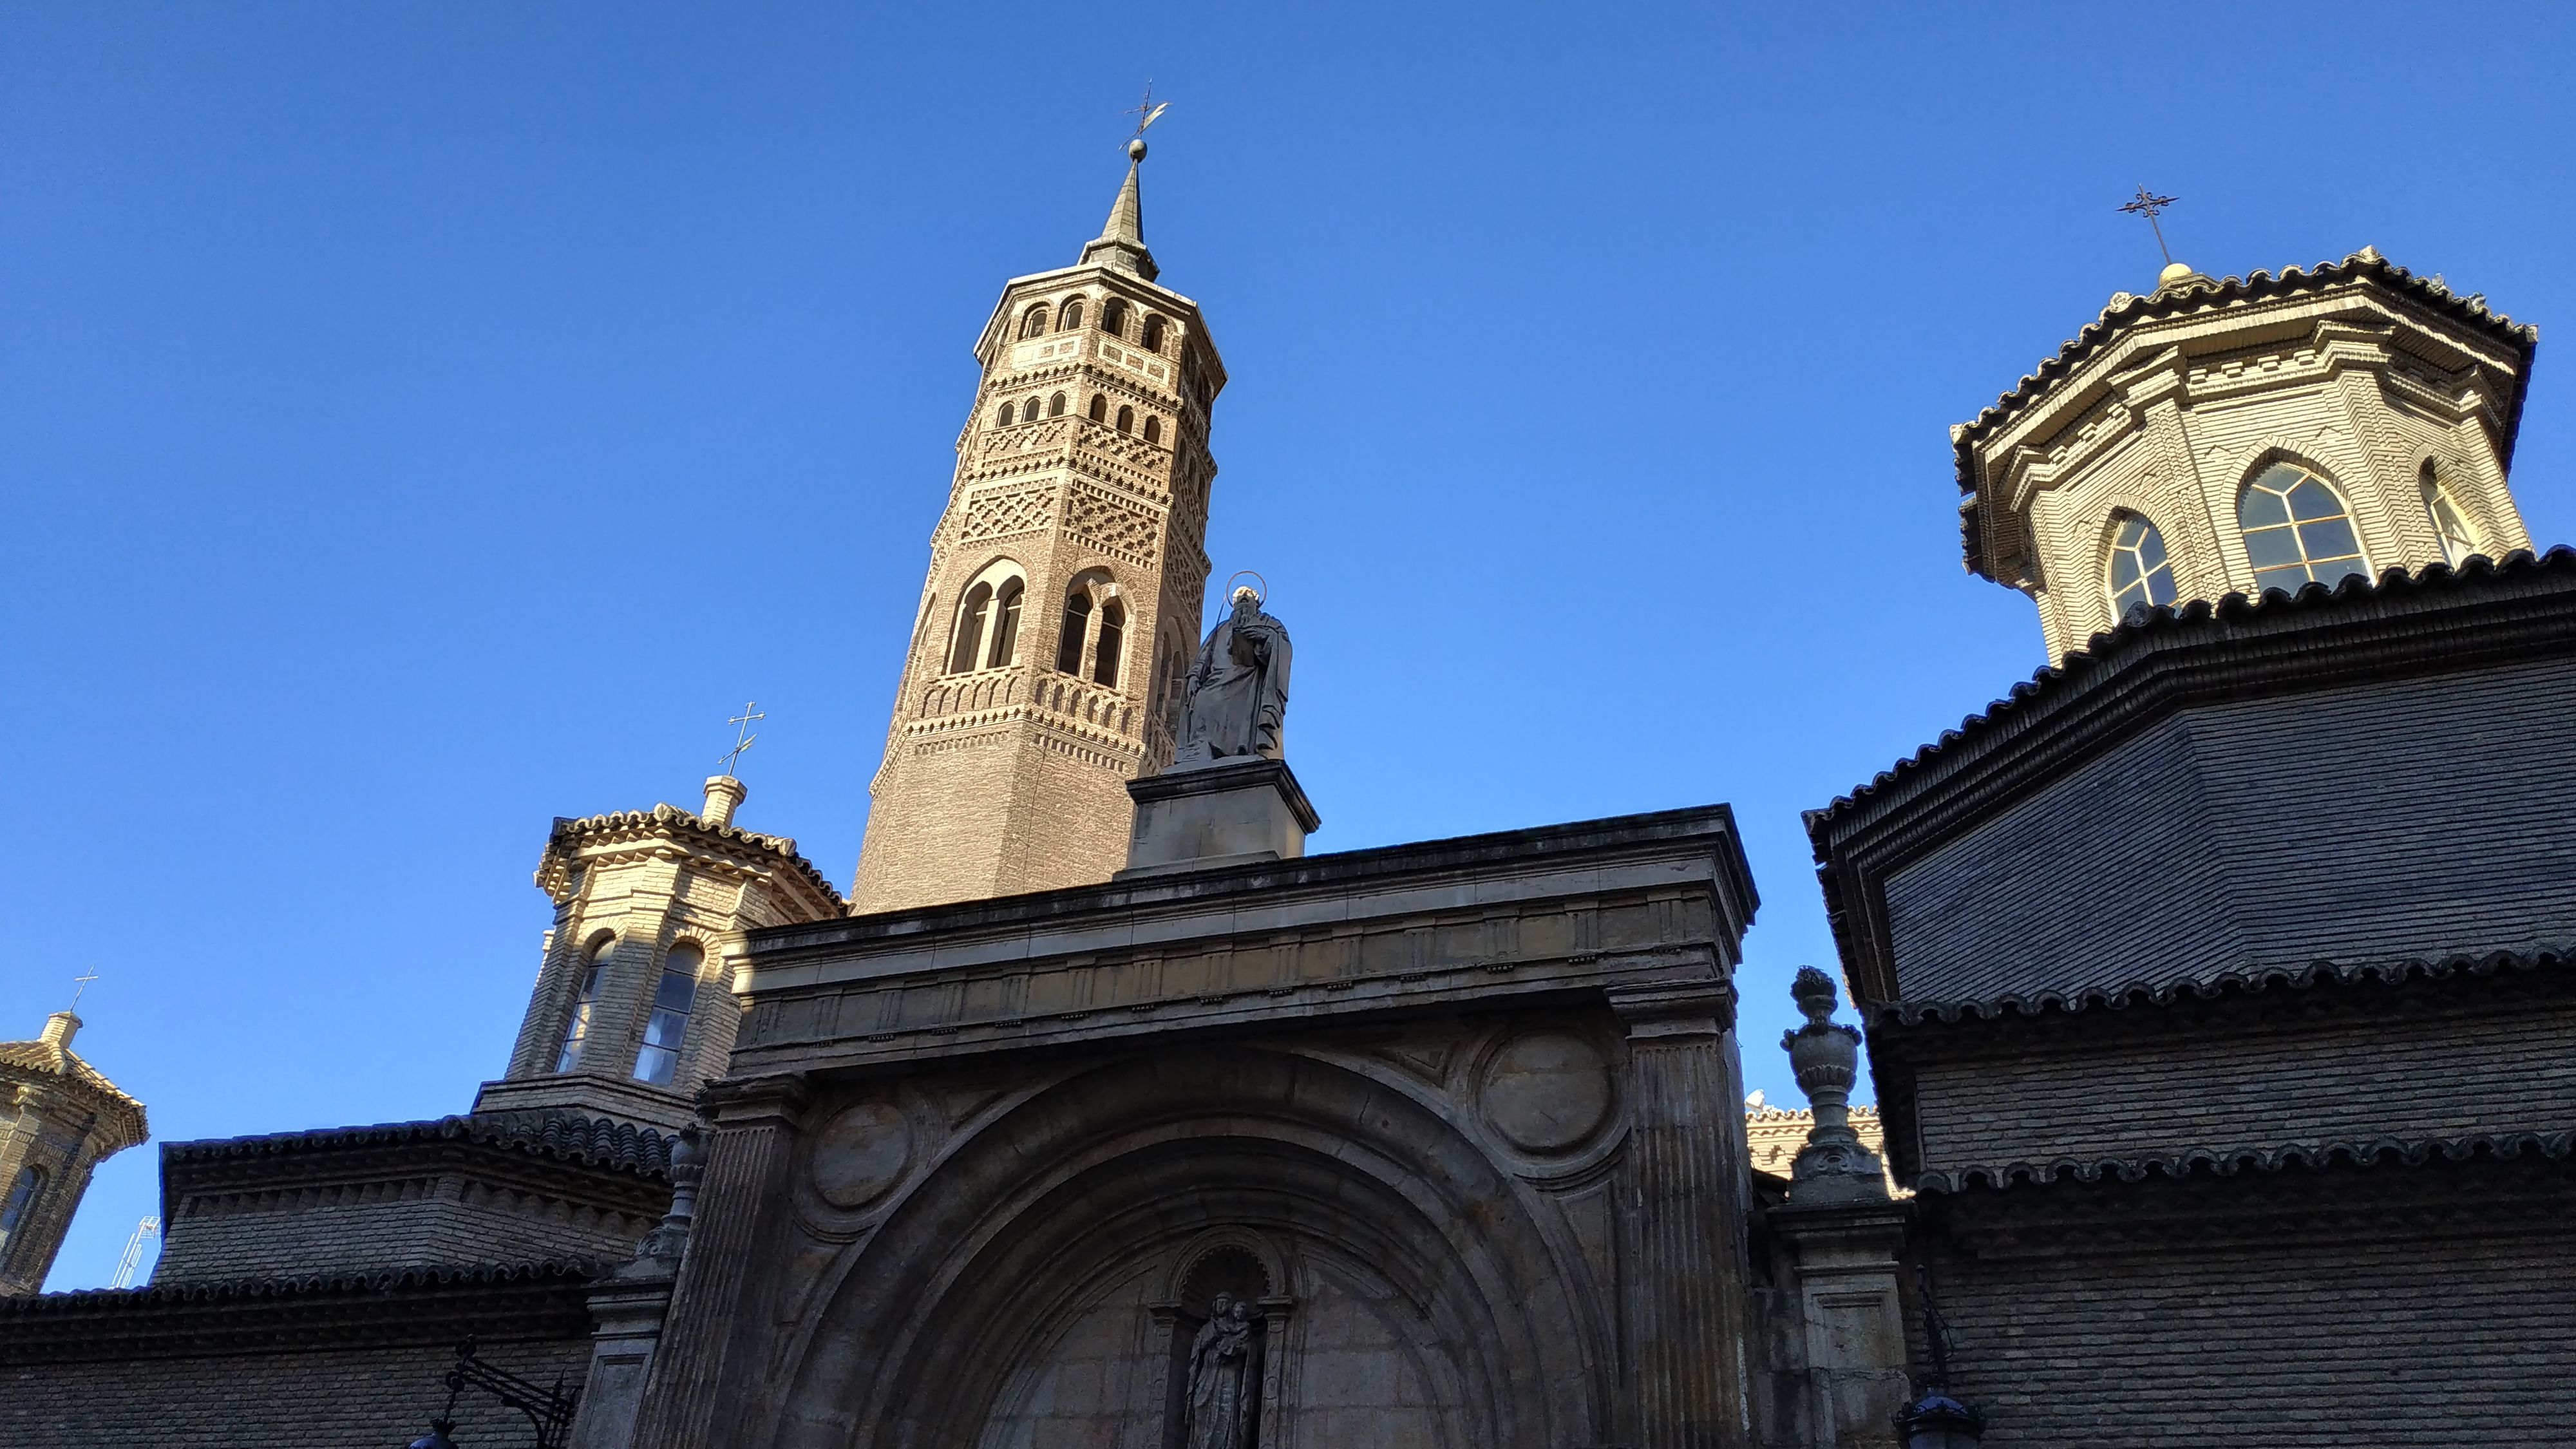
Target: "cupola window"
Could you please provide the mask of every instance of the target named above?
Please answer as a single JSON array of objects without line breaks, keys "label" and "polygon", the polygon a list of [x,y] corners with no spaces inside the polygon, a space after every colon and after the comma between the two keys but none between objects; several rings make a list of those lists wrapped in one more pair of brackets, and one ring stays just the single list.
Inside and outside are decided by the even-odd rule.
[{"label": "cupola window", "polygon": [[604,935],[594,942],[586,952],[581,985],[565,1029],[554,1070],[559,1073],[573,1071],[578,1067],[592,1027],[608,959],[616,943],[614,937]]},{"label": "cupola window", "polygon": [[674,1077],[704,962],[704,952],[694,944],[678,943],[670,947],[632,1074],[635,1080],[658,1086],[670,1085]]},{"label": "cupola window", "polygon": [[2140,515],[2124,513],[2114,516],[2110,532],[2106,582],[2115,619],[2137,604],[2167,605],[2178,596],[2171,562],[2156,526]]},{"label": "cupola window", "polygon": [[2275,463],[2246,485],[2239,502],[2239,523],[2247,554],[2254,568],[2258,592],[2274,589],[2295,590],[2311,580],[2332,585],[2349,574],[2368,577],[2370,571],[2345,503],[2331,485],[2311,471],[2290,463]]},{"label": "cupola window", "polygon": [[1048,329],[1049,310],[1045,304],[1041,303],[1030,308],[1025,315],[1020,335],[1024,338],[1033,338],[1044,334]]},{"label": "cupola window", "polygon": [[1101,330],[1113,336],[1124,337],[1129,309],[1127,303],[1122,299],[1112,298],[1103,305],[1100,324]]},{"label": "cupola window", "polygon": [[1064,302],[1057,330],[1066,331],[1077,329],[1082,325],[1085,313],[1083,300],[1077,297]]},{"label": "cupola window", "polygon": [[2428,461],[2423,466],[2420,477],[2421,495],[2427,515],[2440,541],[2445,562],[2455,567],[2483,551],[2466,519],[2447,489],[2438,479],[2434,464]]},{"label": "cupola window", "polygon": [[12,1184],[4,1203],[0,1201],[0,1257],[5,1257],[9,1243],[30,1217],[42,1193],[46,1178],[42,1169],[30,1164],[22,1169]]},{"label": "cupola window", "polygon": [[1149,315],[1145,322],[1142,334],[1141,345],[1145,350],[1159,354],[1163,349],[1166,326],[1165,319],[1158,315]]}]

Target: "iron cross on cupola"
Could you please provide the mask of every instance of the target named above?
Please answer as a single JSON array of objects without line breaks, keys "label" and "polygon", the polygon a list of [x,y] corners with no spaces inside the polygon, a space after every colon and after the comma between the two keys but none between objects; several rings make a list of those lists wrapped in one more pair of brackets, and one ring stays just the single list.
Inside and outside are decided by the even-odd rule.
[{"label": "iron cross on cupola", "polygon": [[737,742],[718,761],[725,777],[733,777],[738,757],[756,743],[758,735],[749,731],[749,724],[766,718],[765,713],[756,711],[756,701],[747,702],[742,714],[730,718],[725,722],[737,724]]},{"label": "iron cross on cupola", "polygon": [[2162,235],[2158,216],[2177,201],[2177,197],[2156,195],[2141,183],[2134,199],[2119,208],[2119,212],[2143,215],[2149,222],[2167,266],[2173,265],[2174,260]]}]

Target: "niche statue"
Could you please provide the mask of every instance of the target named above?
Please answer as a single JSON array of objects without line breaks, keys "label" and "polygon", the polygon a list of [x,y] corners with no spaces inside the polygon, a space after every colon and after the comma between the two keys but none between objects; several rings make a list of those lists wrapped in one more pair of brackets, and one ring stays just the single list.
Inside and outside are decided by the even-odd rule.
[{"label": "niche statue", "polygon": [[1192,1343],[1188,1384],[1189,1413],[1186,1449],[1251,1449],[1253,1405],[1251,1374],[1252,1327],[1249,1305],[1230,1293],[1218,1293],[1209,1316]]},{"label": "niche statue", "polygon": [[1187,677],[1174,767],[1184,768],[1249,757],[1281,758],[1292,646],[1283,625],[1261,610],[1262,595],[1247,585],[1231,594],[1233,612],[1210,633]]}]

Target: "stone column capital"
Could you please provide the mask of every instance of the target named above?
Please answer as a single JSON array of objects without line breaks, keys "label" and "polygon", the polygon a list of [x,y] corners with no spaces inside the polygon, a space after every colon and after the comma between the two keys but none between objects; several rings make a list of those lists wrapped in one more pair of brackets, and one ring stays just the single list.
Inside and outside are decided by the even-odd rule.
[{"label": "stone column capital", "polygon": [[813,1093],[810,1081],[802,1072],[743,1078],[725,1078],[712,1081],[700,1090],[697,1104],[700,1117],[717,1130],[772,1126],[794,1130],[800,1126],[803,1110]]}]

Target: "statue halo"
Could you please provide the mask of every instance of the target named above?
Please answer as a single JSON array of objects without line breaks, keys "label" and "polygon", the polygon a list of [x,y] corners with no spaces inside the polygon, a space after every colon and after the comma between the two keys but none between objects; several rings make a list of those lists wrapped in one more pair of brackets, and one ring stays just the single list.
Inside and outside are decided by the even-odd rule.
[{"label": "statue halo", "polygon": [[1237,571],[1226,580],[1225,596],[1230,602],[1235,592],[1235,584],[1237,580],[1249,577],[1259,582],[1260,586],[1256,591],[1256,604],[1266,604],[1268,588],[1266,578],[1256,571],[1246,569]]}]

